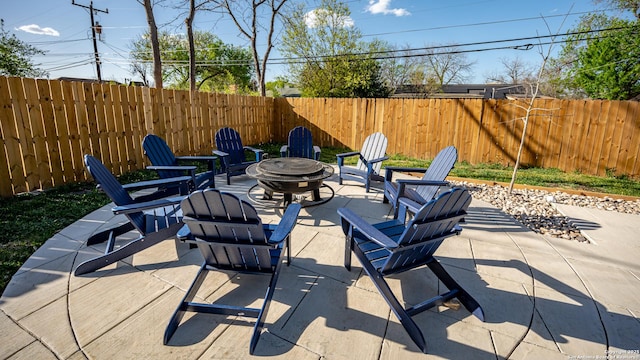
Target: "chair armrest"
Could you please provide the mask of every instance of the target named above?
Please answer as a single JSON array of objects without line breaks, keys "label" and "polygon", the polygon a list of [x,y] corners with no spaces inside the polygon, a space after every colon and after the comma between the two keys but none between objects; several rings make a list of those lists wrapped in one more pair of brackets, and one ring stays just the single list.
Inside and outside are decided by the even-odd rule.
[{"label": "chair armrest", "polygon": [[140,182],[132,183],[123,185],[123,188],[128,191],[133,191],[151,188],[157,187],[163,185],[178,184],[187,182],[192,181],[192,176],[181,176],[179,177],[175,177],[153,180],[144,181]]},{"label": "chair armrest", "polygon": [[373,165],[379,162],[381,162],[389,158],[387,157],[389,156],[385,156],[381,158],[374,159],[367,161],[364,158],[363,160],[362,156],[360,157],[362,161],[367,167],[368,172],[369,174],[373,173]]},{"label": "chair armrest", "polygon": [[112,209],[113,213],[117,215],[138,212],[145,210],[159,208],[179,204],[187,196],[180,196],[178,197],[165,198],[156,200],[137,203],[133,203],[128,205],[117,206]]},{"label": "chair armrest", "polygon": [[225,152],[218,150],[213,150],[212,153],[217,156],[221,157],[225,157],[230,155],[229,154]]},{"label": "chair armrest", "polygon": [[427,170],[427,168],[419,168],[403,167],[390,166],[384,168],[386,169],[397,172],[414,172],[425,173]]},{"label": "chair armrest", "polygon": [[427,186],[445,186],[449,185],[449,182],[445,181],[421,180],[405,179],[397,180],[398,185],[398,189],[397,200],[404,195],[406,185]]},{"label": "chair armrest", "polygon": [[345,153],[336,154],[337,157],[340,158],[348,157],[358,155],[360,154],[360,152],[354,151],[353,152],[349,152]]},{"label": "chair armrest", "polygon": [[356,229],[370,240],[388,249],[398,248],[398,244],[372,225],[365,221],[348,208],[339,208],[338,213],[342,219],[343,232],[348,236],[345,225]]},{"label": "chair armrest", "polygon": [[289,205],[286,209],[282,217],[282,219],[273,232],[268,242],[271,244],[279,243],[285,240],[290,234],[296,224],[298,215],[301,208],[300,204],[295,203]]},{"label": "chair armrest", "polygon": [[446,186],[450,184],[448,181],[441,181],[427,180],[401,179],[396,181],[399,184],[409,185],[426,186]]},{"label": "chair armrest", "polygon": [[344,158],[349,157],[360,155],[360,152],[354,151],[355,152],[350,152],[338,154],[336,154],[338,166],[343,166],[344,164]]},{"label": "chair armrest", "polygon": [[248,146],[244,146],[242,147],[246,150],[253,151],[251,152],[257,153],[264,152],[264,150],[255,148]]},{"label": "chair armrest", "polygon": [[160,165],[156,166],[154,165],[150,165],[152,166],[147,166],[146,169],[155,171],[162,170],[183,171],[195,171],[197,168],[197,166],[187,165],[189,166],[169,165]]},{"label": "chair armrest", "polygon": [[424,173],[428,170],[425,168],[414,168],[404,167],[389,166],[385,167],[385,180],[387,181],[391,181],[393,172],[408,172],[406,173],[413,172]]},{"label": "chair armrest", "polygon": [[[186,161],[193,162],[193,161],[207,164],[208,171],[214,172],[216,168],[216,164],[219,158],[218,156],[214,155],[197,155],[195,156],[182,156],[176,157],[176,161]],[[195,177],[195,169],[192,173]]]},{"label": "chair armrest", "polygon": [[176,160],[189,161],[214,161],[218,159],[218,157],[216,156],[210,155],[212,156],[201,155],[203,156],[180,156],[176,157],[175,156]]},{"label": "chair armrest", "polygon": [[192,238],[191,232],[188,226],[188,225],[185,224],[177,233],[176,236],[180,241],[185,241]]},{"label": "chair armrest", "polygon": [[280,149],[281,157],[287,157],[288,149],[288,145],[283,145]]},{"label": "chair armrest", "polygon": [[[419,210],[424,204],[421,204],[408,198],[402,197],[404,198],[399,198],[399,206],[403,207],[410,212],[416,214]],[[402,213],[402,211],[399,212]]]},{"label": "chair armrest", "polygon": [[364,162],[369,163],[376,163],[381,162],[390,158],[388,156],[384,156],[384,157],[379,158],[366,161]]},{"label": "chair armrest", "polygon": [[248,146],[244,146],[243,149],[254,152],[255,156],[255,161],[258,162],[262,160],[263,158],[264,150],[255,148]]},{"label": "chair armrest", "polygon": [[313,146],[314,154],[314,158],[315,160],[319,160],[319,158],[321,151],[320,147],[315,145]]}]

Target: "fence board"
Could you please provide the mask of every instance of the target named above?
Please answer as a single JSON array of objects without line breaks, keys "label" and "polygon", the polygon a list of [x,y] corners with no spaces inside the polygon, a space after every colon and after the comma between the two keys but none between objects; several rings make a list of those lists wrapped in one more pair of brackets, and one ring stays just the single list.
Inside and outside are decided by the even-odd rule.
[{"label": "fence board", "polygon": [[47,149],[46,141],[46,137],[42,120],[42,110],[40,106],[40,99],[38,93],[38,86],[35,79],[24,79],[23,84],[27,102],[27,120],[30,125],[31,133],[33,144],[33,152],[35,156],[35,168],[30,169],[26,168],[28,178],[32,176],[35,180],[29,190],[49,188],[52,184],[51,173],[49,169]]},{"label": "fence board", "polygon": [[[37,165],[34,146],[28,112],[27,98],[23,87],[22,78],[9,78],[10,91],[14,112],[16,130],[22,157],[11,157],[8,159],[12,175],[21,180],[24,179],[24,182],[14,182],[14,190],[17,193],[28,191],[39,188],[39,179],[37,171]],[[15,177],[13,181],[17,181]]]},{"label": "fence board", "polygon": [[[79,126],[76,111],[76,101],[74,95],[73,83],[66,81],[60,81],[63,99],[64,97],[64,108],[66,120],[66,124],[65,125],[68,132],[67,142],[69,140],[70,158],[69,160],[73,174],[71,181],[82,181],[86,179],[84,174],[83,159],[81,145],[81,140],[79,130]],[[62,130],[64,127],[60,121],[56,120]]]},{"label": "fence board", "polygon": [[[572,161],[566,165],[573,169],[577,169],[583,161],[585,144],[589,130],[589,115],[586,107],[588,102],[576,100],[576,101],[566,101],[568,108],[564,113],[564,116],[556,120],[561,123],[558,127],[564,132],[571,127],[576,135],[565,141],[561,137],[555,146],[560,148],[560,156],[567,156],[572,155]],[[554,167],[561,169],[558,162]]]},{"label": "fence board", "polygon": [[116,86],[114,95],[115,95],[117,99],[119,118],[116,118],[116,129],[118,136],[122,138],[120,142],[122,143],[121,149],[121,159],[124,172],[129,172],[136,169],[136,158],[139,158],[138,150],[134,145],[133,129],[132,128],[133,121],[132,121],[130,105],[133,104],[135,107],[135,98],[129,99],[128,87],[120,86]]},{"label": "fence board", "polygon": [[614,174],[617,172],[617,168],[618,158],[621,154],[621,146],[624,126],[625,124],[625,117],[628,107],[628,102],[620,102],[620,106],[616,107],[616,114],[613,120],[615,124],[613,131],[609,148],[609,154],[606,158],[606,168],[610,169]]},{"label": "fence board", "polygon": [[59,151],[59,159],[62,169],[61,169],[63,178],[59,183],[65,183],[74,181],[73,160],[73,155],[71,151],[71,144],[69,138],[71,132],[67,125],[73,123],[73,120],[67,118],[67,113],[65,107],[64,98],[62,90],[62,83],[55,81],[49,83],[51,91],[51,98],[53,105],[54,116],[50,121],[55,127],[55,132],[57,135],[57,139]]},{"label": "fence board", "polygon": [[8,78],[0,77],[0,135],[2,140],[0,148],[0,196],[5,197],[11,196],[15,193],[24,191],[24,185],[25,181],[23,171],[22,155],[21,155],[19,138],[16,128],[16,118],[13,113],[14,107],[12,103]]},{"label": "fence board", "polygon": [[62,166],[56,129],[54,113],[51,95],[51,91],[48,80],[42,79],[37,79],[36,84],[38,91],[40,107],[40,118],[34,118],[33,121],[39,121],[42,127],[42,135],[44,143],[44,153],[40,160],[41,188],[46,189],[64,183],[62,171]]},{"label": "fence board", "polygon": [[132,141],[135,152],[134,157],[137,161],[134,165],[134,169],[139,169],[147,166],[146,159],[144,155],[141,143],[143,139],[147,134],[147,129],[145,123],[144,94],[144,88],[130,86],[128,88],[128,95],[131,118],[131,129],[133,137],[133,141]]},{"label": "fence board", "polygon": [[[625,155],[619,157],[617,168],[621,174],[638,174],[640,171],[638,161],[640,154],[640,132],[637,130],[640,129],[640,102],[629,102],[629,106],[625,121],[624,132],[621,148],[621,152]],[[630,171],[626,172],[628,169],[633,169]]]},{"label": "fence board", "polygon": [[[104,122],[103,133],[100,138],[106,141],[106,151],[108,151],[113,173],[119,175],[123,173],[123,168],[121,159],[120,146],[121,142],[118,139],[116,132],[117,130],[115,118],[115,98],[114,89],[115,85],[103,84],[102,86],[103,96],[98,96],[104,103]],[[102,114],[101,110],[99,113]]]}]

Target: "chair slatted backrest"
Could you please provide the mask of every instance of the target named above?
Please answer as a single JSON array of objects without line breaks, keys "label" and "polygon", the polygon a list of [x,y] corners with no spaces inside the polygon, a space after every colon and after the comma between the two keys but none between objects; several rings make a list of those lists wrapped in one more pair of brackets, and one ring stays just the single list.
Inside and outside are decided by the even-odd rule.
[{"label": "chair slatted backrest", "polygon": [[[381,158],[385,156],[386,150],[388,145],[388,141],[385,135],[379,132],[369,135],[365,140],[362,148],[360,151],[361,157],[368,161]],[[357,163],[356,168],[360,170],[366,171],[367,167],[363,161],[359,158]],[[378,162],[373,165],[373,169],[376,174],[380,173],[382,162]]]},{"label": "chair slatted backrest", "polygon": [[229,127],[225,127],[220,129],[216,132],[215,139],[217,149],[224,152],[229,154],[230,164],[240,164],[245,162],[245,156],[243,144],[239,133],[235,130]]},{"label": "chair slatted backrest", "polygon": [[214,189],[194,192],[181,203],[181,208],[184,216],[183,220],[187,224],[192,235],[198,241],[198,246],[204,257],[207,265],[222,269],[227,269],[262,272],[273,272],[275,267],[272,263],[271,251],[275,246],[268,244],[261,220],[253,206],[232,194],[220,192]]},{"label": "chair slatted backrest", "polygon": [[315,155],[314,151],[311,131],[307,128],[302,126],[298,126],[293,129],[289,132],[288,139],[288,157],[297,157],[313,159]]},{"label": "chair slatted backrest", "polygon": [[[143,140],[142,144],[144,152],[154,166],[173,166],[177,164],[175,156],[172,150],[162,138],[152,134],[147,134]],[[161,178],[168,178],[176,175],[169,171],[158,171],[158,176]]]},{"label": "chair slatted backrest", "polygon": [[471,201],[471,196],[467,190],[460,188],[455,188],[444,193],[427,203],[417,212],[398,239],[399,247],[392,252],[382,267],[382,272],[389,272],[395,269],[412,266],[410,265],[431,258],[446,236],[452,235],[455,227],[465,215]]},{"label": "chair slatted backrest", "polygon": [[[84,158],[85,165],[87,169],[96,182],[100,185],[101,190],[107,195],[116,206],[124,206],[134,203],[133,199],[113,175],[99,160],[92,156],[87,154]],[[126,215],[132,223],[141,234],[146,234],[148,232],[145,226],[145,216],[143,212],[138,212],[134,213],[130,213]]]},{"label": "chair slatted backrest", "polygon": [[[436,156],[428,168],[423,177],[422,180],[444,181],[456,163],[458,155],[457,150],[454,146],[448,146],[440,151]],[[433,198],[438,190],[438,186],[418,186],[415,191],[424,199],[428,201]]]}]

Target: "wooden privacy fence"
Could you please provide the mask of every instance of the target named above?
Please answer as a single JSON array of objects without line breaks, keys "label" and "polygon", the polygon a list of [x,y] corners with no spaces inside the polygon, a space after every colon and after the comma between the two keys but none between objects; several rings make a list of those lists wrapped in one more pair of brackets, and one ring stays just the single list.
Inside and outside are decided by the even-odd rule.
[{"label": "wooden privacy fence", "polygon": [[[474,163],[487,162],[511,165],[515,162],[522,123],[517,120],[524,112],[508,100],[454,99],[279,99],[169,90],[90,83],[0,77],[0,196],[5,197],[20,193],[87,179],[82,160],[84,154],[92,154],[102,160],[116,175],[142,168],[147,164],[141,149],[141,141],[148,132],[164,138],[177,155],[212,154],[214,133],[221,127],[230,126],[239,131],[245,144],[254,145],[273,141],[284,142],[290,128],[303,124],[312,130],[315,144],[322,146],[344,146],[358,150],[366,136],[380,130],[389,138],[388,153],[428,159],[433,158],[440,149],[451,144],[459,148],[459,159]],[[537,100],[535,107],[550,110],[549,114],[538,111],[530,122],[523,160],[524,165],[558,168],[567,171],[577,170],[590,174],[603,175],[608,171],[637,177],[640,173],[640,103],[627,101]]]},{"label": "wooden privacy fence", "polygon": [[[523,123],[520,119],[526,112],[518,106],[526,103],[506,100],[461,99],[299,99],[275,99],[274,125],[278,139],[295,125],[302,124],[311,128],[315,139],[322,146],[345,146],[357,150],[369,134],[378,131],[383,132],[389,139],[388,153],[426,159],[433,158],[439,150],[448,145],[455,145],[459,152],[459,161],[513,165],[517,155]],[[595,175],[605,175],[608,171],[638,177],[640,173],[640,102],[622,101],[539,99],[533,104],[536,109],[530,118],[522,161],[523,165],[582,172]]]},{"label": "wooden privacy fence", "polygon": [[221,127],[231,126],[239,131],[244,141],[255,144],[271,141],[273,99],[196,92],[192,97],[188,91],[163,90],[103,84],[6,77],[0,77],[0,196],[7,196],[87,179],[83,164],[83,154],[91,154],[99,158],[116,175],[142,168],[146,165],[141,146],[142,139],[148,132],[162,136],[177,155],[200,154],[211,154],[215,132]]}]

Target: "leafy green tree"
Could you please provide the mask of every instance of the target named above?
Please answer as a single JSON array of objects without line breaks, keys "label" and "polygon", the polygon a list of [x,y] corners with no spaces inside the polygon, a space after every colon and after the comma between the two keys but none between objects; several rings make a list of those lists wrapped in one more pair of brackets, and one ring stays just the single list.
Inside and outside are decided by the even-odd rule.
[{"label": "leafy green tree", "polygon": [[41,77],[47,74],[44,70],[38,68],[32,61],[32,57],[38,55],[44,55],[43,51],[18,39],[15,34],[11,34],[4,29],[4,21],[0,19],[0,75],[7,76],[30,77]]},{"label": "leafy green tree", "polygon": [[630,11],[636,19],[640,19],[640,0],[597,0],[594,2],[598,3],[603,2],[613,6],[617,8],[622,11]]},{"label": "leafy green tree", "polygon": [[303,96],[312,97],[381,97],[388,96],[389,92],[381,76],[381,67],[369,52],[381,49],[382,43],[376,41],[366,42],[361,40],[362,36],[359,30],[353,26],[348,7],[338,0],[322,0],[320,7],[308,13],[302,3],[286,17],[289,21],[284,31],[281,53],[289,59],[289,69]]},{"label": "leafy green tree", "polygon": [[589,40],[584,47],[578,50],[576,59],[572,68],[570,81],[576,87],[583,90],[590,98],[617,100],[624,100],[632,98],[640,93],[640,38],[639,34],[640,26],[637,21],[633,22],[619,19],[612,19],[610,23],[612,28],[623,28],[619,30],[604,32],[598,37]]},{"label": "leafy green tree", "polygon": [[275,97],[280,97],[281,95],[278,90],[286,87],[289,86],[293,87],[295,85],[294,84],[290,82],[287,78],[282,76],[277,76],[274,80],[267,82],[266,82],[265,86],[266,90],[271,92],[274,98]]},{"label": "leafy green tree", "polygon": [[[246,93],[254,90],[253,71],[251,64],[251,53],[246,49],[226,44],[214,35],[208,32],[195,31],[194,35],[195,63],[195,77],[198,90],[221,91],[227,91],[233,87],[239,92]],[[172,88],[189,89],[190,84],[189,57],[189,48],[188,39],[183,35],[176,35],[162,32],[158,36],[162,62],[162,77]],[[148,35],[144,35],[132,43],[131,56],[133,60],[133,71],[142,74],[150,64],[152,53]]]},{"label": "leafy green tree", "polygon": [[634,19],[628,19],[597,13],[582,16],[576,27],[568,31],[573,34],[569,36],[558,57],[550,61],[548,83],[558,87],[556,94],[567,97],[586,97],[602,99],[619,100],[629,99],[640,94],[640,37],[637,33],[640,29],[640,19],[637,18],[638,0],[605,0],[608,4],[613,5],[622,10],[627,10],[633,13]]}]

